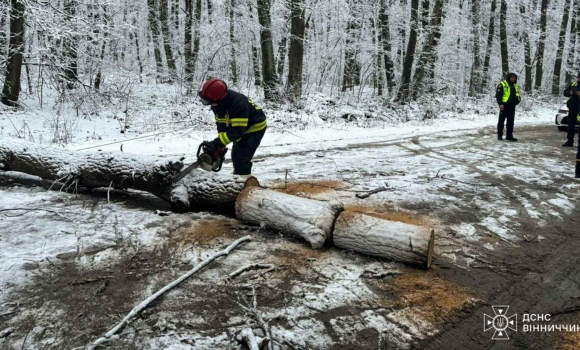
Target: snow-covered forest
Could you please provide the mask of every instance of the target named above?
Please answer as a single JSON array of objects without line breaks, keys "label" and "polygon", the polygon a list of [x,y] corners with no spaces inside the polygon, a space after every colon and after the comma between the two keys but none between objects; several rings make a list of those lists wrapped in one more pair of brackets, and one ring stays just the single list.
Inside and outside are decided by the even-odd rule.
[{"label": "snow-covered forest", "polygon": [[66,0],[58,1],[2,1],[0,10],[0,67],[4,73],[3,103],[17,105],[20,94],[42,99],[43,89],[57,89],[60,101],[73,104],[80,111],[90,111],[89,100],[99,97],[131,94],[129,86],[143,82],[172,84],[176,94],[193,96],[205,78],[220,77],[239,90],[258,85],[267,100],[299,103],[315,93],[357,101],[371,97],[387,105],[393,101],[430,99],[433,95],[476,96],[488,94],[507,71],[516,71],[527,94],[557,94],[579,67],[580,5],[576,2],[557,0],[422,0],[291,0],[287,1],[199,0]]},{"label": "snow-covered forest", "polygon": [[[506,314],[551,315],[551,326],[528,323],[528,327],[580,330],[578,295],[580,289],[579,182],[574,175],[576,149],[564,145],[567,113],[563,91],[580,71],[580,0],[0,0],[0,337],[0,349],[322,349],[468,349],[496,347],[496,336],[513,348],[580,349],[576,332],[526,332],[509,322]],[[519,88],[504,86],[504,102],[515,112],[515,135],[498,133],[496,86],[510,72],[517,73]],[[253,115],[233,116],[220,102],[238,96]],[[233,155],[245,139],[245,172],[236,172]],[[212,78],[218,79],[215,98],[198,93]],[[243,129],[238,139],[219,127]]]}]

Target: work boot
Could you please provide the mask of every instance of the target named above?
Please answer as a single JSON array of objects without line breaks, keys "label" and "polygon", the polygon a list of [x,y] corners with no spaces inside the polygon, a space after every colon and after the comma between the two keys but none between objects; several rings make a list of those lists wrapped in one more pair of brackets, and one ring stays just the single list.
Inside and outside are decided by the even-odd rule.
[{"label": "work boot", "polygon": [[568,141],[561,146],[563,147],[573,147],[574,145],[574,143],[570,141]]},{"label": "work boot", "polygon": [[516,142],[517,140],[517,138],[511,137],[506,137],[506,140],[509,141]]},{"label": "work boot", "polygon": [[503,139],[502,135],[498,135],[498,140],[501,140],[499,141],[503,140]]}]

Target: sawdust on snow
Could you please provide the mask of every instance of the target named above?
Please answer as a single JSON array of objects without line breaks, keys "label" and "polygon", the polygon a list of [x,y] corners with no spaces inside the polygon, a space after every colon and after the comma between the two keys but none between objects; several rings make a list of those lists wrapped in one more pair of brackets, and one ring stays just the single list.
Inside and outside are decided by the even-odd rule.
[{"label": "sawdust on snow", "polygon": [[381,207],[377,205],[371,205],[354,203],[345,205],[345,211],[359,213],[383,219],[415,225],[422,226],[430,224],[427,219],[417,215],[387,207]]},{"label": "sawdust on snow", "polygon": [[239,222],[233,219],[223,219],[204,219],[187,224],[176,229],[170,241],[172,245],[207,245],[213,242],[214,240],[223,238],[228,239],[235,239],[243,236],[234,228]]},{"label": "sawdust on snow", "polygon": [[458,310],[471,301],[473,297],[465,289],[454,283],[437,276],[435,271],[408,271],[394,279],[392,287],[394,292],[399,296],[399,305],[405,307],[418,307],[421,311],[421,315],[427,320],[433,323],[437,323],[444,322],[454,311]]}]

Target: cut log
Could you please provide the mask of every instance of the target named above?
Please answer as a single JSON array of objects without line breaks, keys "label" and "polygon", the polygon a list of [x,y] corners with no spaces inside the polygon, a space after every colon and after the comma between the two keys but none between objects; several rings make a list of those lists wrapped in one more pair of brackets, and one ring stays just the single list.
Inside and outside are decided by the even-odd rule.
[{"label": "cut log", "polygon": [[308,241],[314,249],[321,248],[326,240],[330,237],[334,223],[338,215],[343,209],[342,203],[336,201],[324,202],[298,197],[259,187],[249,186],[242,191],[236,202],[236,216],[240,219],[247,222],[261,225],[287,233],[299,236]]},{"label": "cut log", "polygon": [[233,210],[237,197],[244,187],[248,176],[234,176],[230,174],[208,172],[197,169],[178,183],[172,184],[173,177],[183,168],[183,162],[179,159],[165,159],[151,156],[133,155],[122,152],[106,152],[90,153],[61,149],[15,139],[1,139],[0,144],[0,170],[21,172],[39,177],[43,179],[69,184],[77,182],[78,186],[89,188],[110,187],[121,189],[133,189],[151,193],[167,201],[175,208],[181,210]]},{"label": "cut log", "polygon": [[333,234],[333,242],[335,246],[360,253],[389,259],[395,261],[430,268],[432,259],[434,244],[434,231],[424,227],[379,218],[356,212],[344,211],[338,218]]}]

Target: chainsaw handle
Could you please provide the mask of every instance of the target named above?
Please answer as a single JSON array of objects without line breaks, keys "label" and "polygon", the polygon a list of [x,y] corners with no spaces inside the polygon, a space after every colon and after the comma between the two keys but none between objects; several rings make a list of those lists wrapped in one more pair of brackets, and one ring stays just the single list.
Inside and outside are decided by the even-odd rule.
[{"label": "chainsaw handle", "polygon": [[219,167],[216,169],[212,169],[212,171],[217,172],[218,172],[221,170],[225,157],[226,154],[228,150],[228,148],[225,148],[223,152],[223,154],[219,154],[219,150],[216,151],[217,154],[218,152],[219,160]]}]

